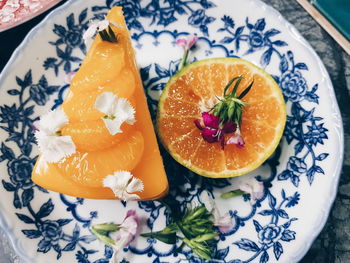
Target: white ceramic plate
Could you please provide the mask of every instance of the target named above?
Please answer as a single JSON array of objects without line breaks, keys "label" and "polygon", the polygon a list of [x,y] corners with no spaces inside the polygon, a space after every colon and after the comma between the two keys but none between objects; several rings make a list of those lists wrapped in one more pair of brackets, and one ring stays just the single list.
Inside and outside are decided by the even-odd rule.
[{"label": "white ceramic plate", "polygon": [[[257,0],[218,1],[212,2],[206,0],[178,1],[121,0],[89,1],[78,0],[69,2],[55,10],[45,20],[32,30],[15,52],[0,77],[0,115],[1,161],[0,166],[1,224],[12,240],[17,252],[25,261],[46,262],[108,262],[112,250],[103,246],[90,235],[87,227],[92,224],[110,221],[121,222],[127,209],[136,209],[143,222],[141,232],[162,229],[168,216],[160,202],[130,202],[86,200],[69,197],[46,191],[32,184],[30,174],[38,151],[33,139],[32,122],[46,110],[61,103],[63,94],[67,87],[64,81],[66,73],[77,68],[85,50],[81,36],[90,18],[101,17],[113,5],[123,5],[128,25],[131,30],[138,63],[153,116],[159,94],[167,80],[176,70],[183,51],[174,45],[177,37],[195,32],[200,38],[192,59],[200,59],[209,57],[240,56],[266,69],[278,81],[287,101],[288,121],[282,143],[270,160],[249,176],[259,176],[266,184],[264,197],[254,205],[250,204],[247,196],[226,200],[219,199],[220,193],[232,189],[235,179],[210,180],[193,174],[177,164],[164,152],[164,161],[171,186],[168,200],[182,210],[191,202],[197,201],[201,191],[207,189],[215,195],[222,213],[230,211],[235,227],[227,234],[221,236],[214,262],[296,262],[302,258],[325,223],[332,203],[335,197],[343,153],[343,135],[342,124],[333,89],[327,73],[319,58],[295,29],[281,17],[279,13]],[[175,247],[139,237],[124,252],[125,262],[177,262],[186,258],[191,262],[202,262],[187,250],[174,254]]]}]

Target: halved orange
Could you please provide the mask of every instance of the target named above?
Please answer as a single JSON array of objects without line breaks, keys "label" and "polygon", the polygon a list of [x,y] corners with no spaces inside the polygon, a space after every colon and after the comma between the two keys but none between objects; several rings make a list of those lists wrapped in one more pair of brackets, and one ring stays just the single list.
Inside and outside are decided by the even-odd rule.
[{"label": "halved orange", "polygon": [[[259,167],[275,150],[282,136],[286,120],[286,108],[282,93],[278,85],[268,73],[249,62],[238,58],[215,58],[195,62],[183,68],[169,80],[161,96],[158,108],[157,127],[160,138],[165,147],[175,160],[194,172],[203,176],[217,178],[239,176],[247,173]],[[219,143],[208,143],[202,138],[200,130],[195,126],[194,121],[201,118],[201,113],[209,111],[223,94],[224,88],[230,80],[239,75],[244,76],[236,94],[240,94],[254,79],[254,83],[249,93],[242,99],[249,105],[243,108],[243,119],[240,130],[246,145],[242,148],[238,148],[234,145],[226,145],[223,150]]]}]

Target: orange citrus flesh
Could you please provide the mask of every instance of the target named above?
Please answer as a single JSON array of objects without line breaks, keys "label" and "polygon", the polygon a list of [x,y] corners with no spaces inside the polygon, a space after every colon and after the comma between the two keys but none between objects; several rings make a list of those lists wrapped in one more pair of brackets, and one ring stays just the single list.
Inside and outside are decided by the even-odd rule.
[{"label": "orange citrus flesh", "polygon": [[60,172],[63,174],[69,174],[69,178],[82,185],[92,187],[98,187],[102,185],[102,182],[106,175],[112,174],[116,171],[124,170],[129,171],[133,170],[139,161],[142,155],[144,146],[144,138],[140,132],[133,132],[135,133],[130,133],[116,146],[106,149],[100,151],[88,152],[77,151],[77,152],[64,160],[55,164]]},{"label": "orange citrus flesh", "polygon": [[[188,65],[170,79],[162,94],[158,108],[157,127],[161,141],[169,152],[177,161],[191,170],[201,175],[215,178],[239,176],[247,173],[257,168],[273,153],[281,138],[286,120],[286,110],[283,96],[277,84],[270,75],[261,69],[245,60],[236,58],[218,58],[199,61]],[[217,97],[222,97],[224,88],[231,79],[240,75],[244,76],[236,94],[240,94],[254,79],[254,83],[249,93],[242,99],[249,105],[243,108],[242,123],[240,130],[245,142],[244,148],[239,148],[234,145],[226,145],[223,151],[219,143],[209,143],[204,140],[199,129],[195,126],[194,121],[202,119],[201,113],[209,111],[218,101]],[[231,136],[227,133],[226,140]]]},{"label": "orange citrus flesh", "polygon": [[72,80],[70,88],[73,91],[82,91],[84,92],[90,89],[96,89],[96,87],[103,85],[103,84],[112,80],[123,70],[125,63],[126,52],[123,45],[116,45],[112,43],[105,41],[101,41],[99,36],[95,38],[99,40],[94,42],[84,60],[79,70],[75,75]]},{"label": "orange citrus flesh", "polygon": [[[110,148],[111,147],[116,146],[123,142],[123,140],[127,140],[134,127],[124,122],[121,127],[122,133],[118,133],[115,135],[111,135],[107,129],[102,119],[98,119],[98,120],[79,122],[70,123],[63,127],[61,131],[63,136],[71,136],[78,150],[88,151],[92,152]],[[81,135],[84,134],[84,136]]]},{"label": "orange citrus flesh", "polygon": [[106,92],[111,92],[122,98],[127,98],[135,108],[136,104],[133,95],[135,88],[135,78],[132,71],[128,69],[126,69],[116,75],[112,81],[107,82],[103,84],[97,88],[91,90],[83,91],[76,90],[71,88],[67,96],[62,105],[62,107],[65,112],[70,118],[70,122],[78,122],[82,120],[95,120],[101,118],[104,114],[99,111],[95,107],[95,103],[96,99],[101,93]]},{"label": "orange citrus flesh", "polygon": [[[121,8],[116,6],[107,14],[107,19],[122,26],[112,28],[118,37],[118,43],[110,43],[101,40],[100,36],[96,37],[83,62],[81,67],[72,80],[69,93],[63,103],[62,107],[68,117],[69,122],[61,131],[62,135],[71,136],[78,150],[75,154],[56,163],[46,163],[40,155],[33,171],[32,180],[39,185],[47,189],[78,197],[98,199],[117,199],[110,188],[103,188],[103,179],[108,175],[121,170],[128,170],[136,177],[142,179],[144,186],[144,191],[137,193],[143,200],[150,200],[160,198],[168,192],[168,184],[148,108],[141,81],[134,59],[134,53],[124,19]],[[133,126],[125,123],[121,126],[123,133],[110,135],[101,118],[105,115],[94,108],[96,99],[101,93],[106,91],[112,92],[119,97],[127,98],[136,110],[136,122]]]}]

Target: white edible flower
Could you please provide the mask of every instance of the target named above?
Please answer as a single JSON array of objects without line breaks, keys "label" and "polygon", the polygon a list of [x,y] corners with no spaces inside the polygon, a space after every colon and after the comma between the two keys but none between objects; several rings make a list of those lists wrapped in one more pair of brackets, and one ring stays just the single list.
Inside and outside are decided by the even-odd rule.
[{"label": "white edible flower", "polygon": [[135,123],[135,110],[127,99],[123,98],[119,98],[111,92],[105,92],[97,97],[95,104],[96,109],[105,114],[107,114],[102,118],[110,134],[114,135],[118,133],[122,133],[122,130],[120,128],[124,121],[125,122],[131,125]]},{"label": "white edible flower", "polygon": [[108,175],[103,181],[103,186],[111,188],[116,197],[117,197],[125,201],[135,200],[141,198],[136,194],[132,194],[135,192],[139,192],[143,191],[144,187],[142,180],[138,178],[133,177],[133,176],[130,172],[126,171],[118,171],[111,174],[113,175]]},{"label": "white edible flower", "polygon": [[37,126],[38,130],[35,131],[35,135],[39,149],[42,154],[43,158],[48,162],[54,163],[60,161],[62,158],[70,156],[76,152],[76,148],[74,142],[70,136],[60,136],[60,131],[61,127],[68,123],[68,119],[66,115],[62,109],[56,109],[45,114],[41,117],[39,122]]},{"label": "white edible flower", "polygon": [[233,226],[232,219],[229,213],[228,212],[226,213],[222,216],[219,211],[214,200],[210,195],[208,191],[205,190],[201,192],[200,198],[203,203],[208,211],[213,214],[214,220],[214,225],[218,227],[219,231],[224,234],[225,233],[229,232],[232,228]]},{"label": "white edible flower", "polygon": [[87,30],[84,32],[83,37],[84,40],[86,45],[89,46],[93,38],[95,37],[96,33],[97,33],[106,29],[107,29],[110,24],[116,27],[120,27],[120,25],[106,19],[99,21],[91,21]]}]

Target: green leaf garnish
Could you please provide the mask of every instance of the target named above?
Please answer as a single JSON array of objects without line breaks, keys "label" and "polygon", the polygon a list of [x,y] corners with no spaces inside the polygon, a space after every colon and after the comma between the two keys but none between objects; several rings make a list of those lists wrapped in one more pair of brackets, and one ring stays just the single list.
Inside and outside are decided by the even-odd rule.
[{"label": "green leaf garnish", "polygon": [[177,240],[177,237],[176,232],[173,232],[167,233],[162,230],[162,231],[148,233],[144,233],[140,235],[143,237],[150,238],[154,238],[158,240],[167,244],[175,244]]},{"label": "green leaf garnish", "polygon": [[235,190],[221,194],[221,196],[220,197],[224,199],[228,199],[232,197],[239,196],[246,194],[246,193],[238,189],[236,190]]},{"label": "green leaf garnish", "polygon": [[99,240],[107,245],[112,246],[112,247],[116,245],[116,241],[105,235],[111,232],[114,232],[118,230],[120,225],[116,224],[97,224],[99,225],[95,225],[89,228],[90,230]]},{"label": "green leaf garnish", "polygon": [[[200,205],[192,209],[187,210],[184,216],[180,219],[170,224],[161,231],[141,234],[142,237],[153,238],[168,244],[175,244],[177,240],[182,240],[183,243],[176,249],[180,251],[186,244],[194,253],[201,258],[209,260],[213,258],[218,235],[215,231],[213,222],[211,219],[211,215],[205,207],[204,205]],[[171,209],[169,205],[165,208]]]},{"label": "green leaf garnish", "polygon": [[[243,90],[241,94],[237,97],[237,90],[244,76],[240,75],[231,79],[225,87],[223,94],[223,98],[216,98],[220,101],[208,112],[212,112],[216,116],[218,116],[221,124],[225,124],[227,122],[231,121],[235,123],[240,127],[241,126],[243,109],[242,108],[248,104],[241,100],[246,96],[253,86],[254,80],[249,84],[247,88]],[[235,83],[231,93],[227,94],[229,88]]]},{"label": "green leaf garnish", "polygon": [[118,39],[114,32],[110,26],[108,26],[108,28],[104,30],[98,32],[103,41],[106,41],[114,43],[118,42]]}]

